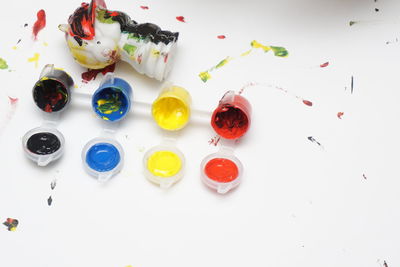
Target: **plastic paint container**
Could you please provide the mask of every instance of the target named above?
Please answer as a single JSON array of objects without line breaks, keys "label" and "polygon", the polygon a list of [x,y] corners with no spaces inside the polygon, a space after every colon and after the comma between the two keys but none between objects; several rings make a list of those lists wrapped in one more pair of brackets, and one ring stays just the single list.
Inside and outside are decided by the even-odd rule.
[{"label": "plastic paint container", "polygon": [[29,131],[23,136],[22,141],[23,149],[28,158],[34,161],[40,166],[45,166],[51,162],[59,159],[62,155],[64,150],[65,142],[64,136],[56,129],[59,119],[59,115],[61,111],[65,110],[70,102],[71,96],[71,90],[74,85],[72,78],[63,70],[55,68],[53,64],[48,64],[43,69],[38,80],[33,88],[32,93],[35,104],[39,107],[42,112],[44,122],[42,126],[33,129]]},{"label": "plastic paint container", "polygon": [[191,111],[190,110],[191,102],[191,98],[189,93],[184,88],[172,85],[163,88],[159,95],[152,105],[152,114],[153,118],[159,126],[163,129],[172,131],[179,130],[186,126],[190,118]]},{"label": "plastic paint container", "polygon": [[146,152],[143,161],[144,169],[144,173],[147,179],[163,188],[168,188],[172,185],[177,182],[183,177],[185,164],[185,160],[184,156],[180,150],[176,148],[172,140],[168,140],[159,145],[152,148]]},{"label": "plastic paint container", "polygon": [[211,120],[211,124],[216,133],[222,137],[226,139],[237,139],[243,136],[248,130],[250,126],[251,120],[251,106],[249,102],[243,96],[236,94],[232,91],[228,91],[223,97],[220,101],[218,106],[213,112]]},{"label": "plastic paint container", "polygon": [[128,113],[130,109],[131,105],[131,99],[132,91],[131,87],[125,80],[118,78],[114,78],[114,76],[106,75],[105,78],[100,86],[93,95],[92,100],[92,105],[93,109],[98,116],[104,120],[114,121],[118,121],[125,117]]},{"label": "plastic paint container", "polygon": [[32,91],[33,98],[35,103],[42,111],[50,113],[62,111],[67,105],[70,101],[71,95],[71,90],[73,87],[74,83],[71,77],[63,70],[54,68],[54,65],[46,65],[42,71],[40,78],[35,84]]},{"label": "plastic paint container", "polygon": [[121,145],[115,140],[111,138],[100,138],[102,137],[93,139],[86,144],[82,152],[82,158],[84,165],[85,170],[91,175],[95,177],[100,181],[106,181],[116,174],[122,170],[124,157],[124,153]]},{"label": "plastic paint container", "polygon": [[212,189],[216,190],[218,193],[223,194],[236,187],[240,184],[243,170],[243,166],[239,159],[234,156],[232,149],[222,148],[218,153],[211,154],[204,158],[201,164],[201,168],[202,180],[206,185]]}]

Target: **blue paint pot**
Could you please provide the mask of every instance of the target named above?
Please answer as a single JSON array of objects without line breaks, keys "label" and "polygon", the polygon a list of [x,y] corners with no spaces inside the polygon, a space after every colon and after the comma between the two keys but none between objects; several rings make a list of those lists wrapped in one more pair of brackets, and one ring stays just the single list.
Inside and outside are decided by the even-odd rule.
[{"label": "blue paint pot", "polygon": [[98,116],[104,120],[114,121],[118,121],[122,119],[126,116],[130,109],[131,105],[131,101],[132,89],[130,85],[124,80],[120,78],[115,78],[112,76],[110,77],[104,77],[106,78],[100,86],[93,95],[92,100],[92,105],[93,109]]}]

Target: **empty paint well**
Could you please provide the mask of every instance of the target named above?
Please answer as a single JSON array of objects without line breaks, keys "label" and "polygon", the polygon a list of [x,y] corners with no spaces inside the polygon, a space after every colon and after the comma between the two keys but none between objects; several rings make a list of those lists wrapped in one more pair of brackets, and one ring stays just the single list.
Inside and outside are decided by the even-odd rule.
[{"label": "empty paint well", "polygon": [[191,98],[189,93],[184,88],[176,86],[168,86],[163,88],[157,99],[153,102],[152,107],[152,114],[153,118],[156,122],[162,129],[169,130],[177,130],[181,129],[186,126],[189,120],[190,116],[190,112]]},{"label": "empty paint well", "polygon": [[243,167],[241,163],[230,151],[222,149],[220,152],[212,154],[208,156],[202,161],[201,166],[202,181],[209,187],[215,190],[219,193],[223,194],[236,187],[240,184]]},{"label": "empty paint well", "polygon": [[169,187],[178,181],[183,177],[183,172],[185,163],[185,159],[182,153],[175,146],[168,144],[163,144],[152,148],[146,152],[143,162],[145,175],[148,180],[165,188]]},{"label": "empty paint well", "polygon": [[122,168],[124,155],[123,150],[121,146],[117,141],[113,139],[99,138],[95,138],[86,144],[83,150],[82,154],[82,158],[86,171],[93,176],[95,176],[100,181],[105,181],[109,179],[114,175],[118,173]]}]

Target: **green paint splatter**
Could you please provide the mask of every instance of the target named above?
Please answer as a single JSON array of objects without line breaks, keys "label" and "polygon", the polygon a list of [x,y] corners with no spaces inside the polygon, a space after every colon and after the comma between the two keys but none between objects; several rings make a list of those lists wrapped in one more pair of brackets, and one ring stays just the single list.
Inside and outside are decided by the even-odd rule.
[{"label": "green paint splatter", "polygon": [[2,58],[0,58],[0,69],[7,69],[8,67],[7,62]]},{"label": "green paint splatter", "polygon": [[280,57],[287,57],[288,55],[288,51],[283,47],[279,47],[271,46],[272,51],[273,51],[275,56]]},{"label": "green paint splatter", "polygon": [[199,76],[203,82],[207,82],[211,77],[211,76],[208,71],[204,71],[206,72],[201,72],[199,75]]},{"label": "green paint splatter", "polygon": [[110,12],[103,9],[98,9],[97,12],[96,17],[99,21],[103,23],[110,24],[116,23],[117,22],[113,20],[111,16],[108,16],[108,18],[106,18],[106,14],[110,15],[109,14]]},{"label": "green paint splatter", "polygon": [[219,68],[227,64],[231,59],[229,56],[219,62],[215,67],[215,68]]},{"label": "green paint splatter", "polygon": [[122,103],[119,99],[119,95],[117,94],[113,94],[110,98],[106,99],[101,99],[97,100],[97,108],[101,113],[106,114],[110,114],[119,110],[120,110]]},{"label": "green paint splatter", "polygon": [[133,56],[135,51],[136,51],[137,47],[133,45],[128,44],[124,44],[123,49],[125,51],[131,56]]}]

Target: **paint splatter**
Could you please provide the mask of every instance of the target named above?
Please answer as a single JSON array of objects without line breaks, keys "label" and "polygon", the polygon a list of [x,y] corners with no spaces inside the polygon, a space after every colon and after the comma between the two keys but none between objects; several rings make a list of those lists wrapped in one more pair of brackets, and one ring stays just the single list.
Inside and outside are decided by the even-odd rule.
[{"label": "paint splatter", "polygon": [[323,145],[322,147],[321,143],[318,142],[314,137],[310,136],[306,138],[308,139],[308,140],[312,142],[317,144],[319,146],[323,148]]},{"label": "paint splatter", "polygon": [[47,199],[47,202],[48,206],[51,206],[53,201],[52,196],[48,196],[50,197]]},{"label": "paint splatter", "polygon": [[352,26],[358,22],[354,21],[350,21],[349,24],[349,26]]},{"label": "paint splatter", "polygon": [[81,78],[82,76],[82,81],[85,83],[87,83],[92,80],[96,80],[95,79],[99,73],[102,73],[104,75],[109,72],[114,72],[115,68],[115,63],[113,64],[108,66],[102,69],[88,69],[88,71],[82,73]]},{"label": "paint splatter", "polygon": [[388,44],[397,43],[399,41],[397,37],[395,38],[397,39],[390,41],[386,41],[387,46]]},{"label": "paint splatter", "polygon": [[217,38],[220,39],[224,39],[227,37],[224,35],[218,35]]},{"label": "paint splatter", "polygon": [[9,218],[7,218],[5,222],[2,224],[5,225],[7,227],[8,231],[15,231],[19,223],[17,219]]},{"label": "paint splatter", "polygon": [[302,100],[303,103],[308,106],[312,106],[313,104],[311,101],[307,100]]},{"label": "paint splatter", "polygon": [[15,98],[8,96],[9,100],[11,105],[16,105],[19,99],[17,98]]},{"label": "paint splatter", "polygon": [[8,68],[8,64],[7,64],[6,60],[5,60],[2,58],[0,58],[0,69],[4,69],[3,70]]},{"label": "paint splatter", "polygon": [[16,44],[18,45],[22,40],[23,39],[19,39]]},{"label": "paint splatter", "polygon": [[364,174],[362,175],[365,180],[367,180],[367,176]]},{"label": "paint splatter", "polygon": [[28,62],[32,62],[36,64],[34,65],[36,69],[38,67],[38,63],[40,56],[40,54],[39,53],[35,53],[33,57],[29,58],[28,57]]},{"label": "paint splatter", "polygon": [[209,144],[212,145],[217,146],[221,138],[221,137],[217,135],[218,136],[215,136],[208,141]]},{"label": "paint splatter", "polygon": [[37,40],[37,36],[40,31],[46,26],[46,14],[44,10],[42,9],[37,12],[37,20],[34,24],[32,31],[34,40]]},{"label": "paint splatter", "polygon": [[329,64],[329,62],[326,62],[322,64],[321,63],[320,67],[323,68],[327,67]]},{"label": "paint splatter", "polygon": [[338,112],[337,115],[338,118],[341,119],[342,119],[342,117],[344,114],[344,112]]},{"label": "paint splatter", "polygon": [[377,8],[375,8],[375,12],[379,12],[379,9]]},{"label": "paint splatter", "polygon": [[27,27],[28,25],[28,23],[26,23],[25,22],[24,27]]},{"label": "paint splatter", "polygon": [[354,78],[355,77],[351,76],[351,94],[353,94],[354,84]]},{"label": "paint splatter", "polygon": [[[246,56],[250,54],[254,49],[261,49],[265,52],[272,51],[274,54],[274,56],[281,57],[286,57],[290,54],[289,53],[286,48],[277,46],[270,46],[264,45],[260,43],[255,40],[254,40],[250,43],[251,49],[244,52],[240,54],[240,57]],[[216,65],[212,67],[205,71],[199,73],[199,75],[198,75],[203,82],[207,82],[211,77],[210,71],[211,72],[225,65],[229,62],[235,59],[235,58],[229,56],[222,60]]]},{"label": "paint splatter", "polygon": [[176,19],[181,22],[185,22],[184,23],[186,22],[184,17],[182,16],[177,16]]},{"label": "paint splatter", "polygon": [[57,184],[57,180],[55,179],[51,182],[50,186],[51,190],[54,190]]},{"label": "paint splatter", "polygon": [[383,265],[384,267],[388,267],[388,265],[386,261],[384,261]]},{"label": "paint splatter", "polygon": [[144,10],[148,10],[150,8],[147,6],[140,6],[140,8]]}]

